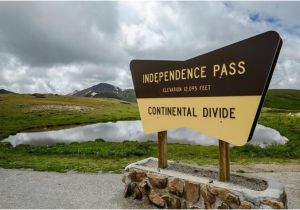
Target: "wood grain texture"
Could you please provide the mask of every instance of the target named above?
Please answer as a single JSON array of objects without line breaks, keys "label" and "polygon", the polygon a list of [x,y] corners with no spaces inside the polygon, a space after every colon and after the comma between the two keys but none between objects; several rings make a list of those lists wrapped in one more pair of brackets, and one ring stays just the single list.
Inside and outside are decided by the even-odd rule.
[{"label": "wood grain texture", "polygon": [[162,132],[158,132],[158,154],[159,152],[158,161],[158,167],[161,168],[167,168],[167,131],[160,131]]},{"label": "wood grain texture", "polygon": [[225,142],[221,140],[219,140],[219,180],[225,182],[229,182],[230,180],[230,169],[229,152],[229,143]]}]

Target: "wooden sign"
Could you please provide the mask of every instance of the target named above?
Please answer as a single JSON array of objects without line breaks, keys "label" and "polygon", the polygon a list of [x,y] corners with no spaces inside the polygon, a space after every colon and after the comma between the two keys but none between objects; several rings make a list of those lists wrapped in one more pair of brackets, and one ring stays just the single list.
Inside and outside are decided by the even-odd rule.
[{"label": "wooden sign", "polygon": [[277,32],[269,31],[247,39],[213,51],[185,61],[134,60],[131,61],[130,66],[140,114],[144,130],[147,133],[158,132],[181,127],[188,127],[203,133],[232,144],[240,146],[250,140],[253,134],[276,63],[282,44],[282,40]]}]

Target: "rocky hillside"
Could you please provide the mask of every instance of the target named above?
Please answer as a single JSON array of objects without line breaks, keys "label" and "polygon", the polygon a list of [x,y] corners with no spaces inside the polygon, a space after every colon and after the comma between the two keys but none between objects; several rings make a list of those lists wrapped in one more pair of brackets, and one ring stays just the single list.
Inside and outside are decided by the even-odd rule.
[{"label": "rocky hillside", "polygon": [[114,98],[122,100],[132,102],[136,102],[135,93],[133,89],[124,89],[124,90],[116,86],[106,83],[100,83],[96,85],[80,91],[78,91],[72,94],[74,96],[88,97],[101,98]]}]

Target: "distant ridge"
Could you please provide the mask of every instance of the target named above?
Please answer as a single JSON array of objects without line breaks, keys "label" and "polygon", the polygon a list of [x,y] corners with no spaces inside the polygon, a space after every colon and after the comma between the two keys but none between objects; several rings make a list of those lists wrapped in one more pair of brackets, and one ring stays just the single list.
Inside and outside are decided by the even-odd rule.
[{"label": "distant ridge", "polygon": [[[135,93],[133,89],[122,89],[116,86],[106,83],[100,83],[98,84],[80,91],[75,91],[67,95],[86,97],[103,98],[114,98],[126,101],[132,102],[136,102]],[[300,110],[300,90],[294,89],[269,89],[267,93],[265,102],[264,106],[267,107],[272,108],[292,110]]]},{"label": "distant ridge", "polygon": [[300,110],[300,90],[294,89],[271,89],[267,91],[266,99],[264,105],[265,107],[272,108],[290,110]]},{"label": "distant ridge", "polygon": [[80,91],[76,90],[71,93],[67,94],[68,96],[72,96],[79,92]]},{"label": "distant ridge", "polygon": [[132,102],[135,102],[136,100],[135,93],[133,89],[124,89],[124,90],[116,86],[106,83],[100,83],[98,84],[80,91],[77,91],[69,95],[85,97],[102,98],[115,98],[121,100]]},{"label": "distant ridge", "polygon": [[3,89],[0,89],[0,94],[16,94],[16,93]]}]

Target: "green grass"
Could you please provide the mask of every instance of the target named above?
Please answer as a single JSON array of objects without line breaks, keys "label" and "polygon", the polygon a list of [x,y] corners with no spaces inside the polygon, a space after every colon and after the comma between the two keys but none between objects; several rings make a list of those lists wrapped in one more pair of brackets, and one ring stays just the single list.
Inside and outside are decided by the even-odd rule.
[{"label": "green grass", "polygon": [[[64,96],[42,95],[0,95],[0,137],[3,138],[9,135],[20,131],[31,130],[51,129],[98,122],[121,120],[130,120],[139,119],[139,115],[136,104],[126,103],[118,100],[85,98]],[[65,172],[69,170],[73,170],[82,172],[111,171],[118,172],[130,163],[151,156],[157,157],[157,142],[131,142],[125,141],[121,143],[108,142],[101,140],[91,142],[87,142],[66,144],[62,143],[44,146],[19,145],[14,148],[8,143],[0,142],[0,167],[7,168],[30,168],[41,171],[54,171]],[[288,90],[281,93],[276,90],[268,93],[265,105],[271,109],[264,109],[259,118],[259,123],[266,126],[274,128],[289,139],[288,143],[284,145],[271,146],[263,149],[252,145],[247,145],[240,147],[234,147],[230,149],[230,153],[231,162],[239,164],[256,163],[300,163],[300,117],[294,116],[289,116],[287,112],[298,112],[300,108],[298,95],[300,91],[292,91]],[[207,146],[180,144],[168,144],[168,159],[183,162],[204,165],[211,164],[216,165],[218,162],[218,146]],[[30,107],[37,105],[73,105],[91,108],[84,111],[30,111]],[[280,96],[285,97],[285,100],[279,100]]]},{"label": "green grass", "polygon": [[[100,140],[87,142],[66,144],[61,143],[44,146],[18,145],[15,149],[8,143],[0,143],[0,167],[7,168],[31,168],[40,171],[52,171],[65,172],[71,170],[83,172],[94,172],[101,171],[105,172],[109,171],[120,172],[124,167],[133,162],[150,156],[157,157],[157,142],[131,142],[127,141],[119,143],[111,142],[107,142]],[[177,144],[168,144],[168,158],[175,161],[204,165],[214,165],[218,164],[218,146],[206,146],[182,144]],[[284,153],[278,156],[267,150],[267,154],[262,151],[266,150],[253,146],[246,146],[242,147],[235,147],[231,149],[231,162],[240,164],[249,163],[287,163],[289,162],[300,163],[299,157],[299,153]]]},{"label": "green grass", "polygon": [[106,142],[101,140],[87,142],[66,144],[60,143],[46,146],[42,146],[20,145],[14,148],[8,143],[0,143],[0,167],[9,168],[32,168],[41,171],[52,171],[65,172],[69,170],[74,170],[84,172],[109,171],[118,171],[123,167],[140,157],[146,157],[150,150],[149,146],[140,143],[127,141],[120,143]]},{"label": "green grass", "polygon": [[[37,94],[33,95],[5,94],[0,94],[0,140],[12,134],[23,131],[37,130],[54,129],[73,126],[76,125],[87,124],[101,122],[124,120],[132,120],[139,119],[138,109],[136,104],[113,99],[89,98],[66,96],[61,96]],[[70,110],[32,110],[32,107],[43,106],[76,106],[86,108],[82,111]]]},{"label": "green grass", "polygon": [[284,110],[293,111],[300,111],[300,90],[282,89],[273,89],[268,91],[266,97],[264,106],[266,107]]}]

